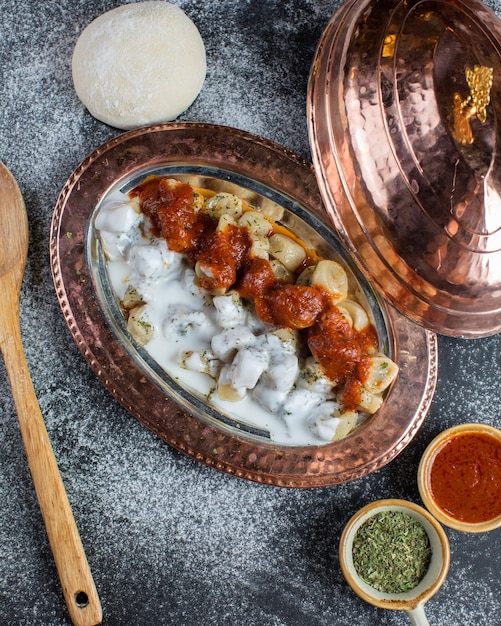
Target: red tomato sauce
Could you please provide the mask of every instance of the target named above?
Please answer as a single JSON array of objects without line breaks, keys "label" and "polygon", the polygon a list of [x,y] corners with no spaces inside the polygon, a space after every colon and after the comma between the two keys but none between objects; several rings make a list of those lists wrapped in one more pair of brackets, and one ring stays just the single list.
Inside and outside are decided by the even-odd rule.
[{"label": "red tomato sauce", "polygon": [[247,229],[235,226],[229,225],[224,230],[207,234],[201,238],[200,251],[196,260],[202,265],[206,274],[199,281],[201,286],[209,290],[228,289],[235,284],[239,272],[247,259],[251,244]]},{"label": "red tomato sauce", "polygon": [[249,300],[264,296],[262,295],[273,287],[276,282],[272,267],[268,260],[261,258],[252,258],[249,262],[242,275],[237,286],[237,290],[242,298]]},{"label": "red tomato sauce", "polygon": [[262,320],[276,325],[294,329],[302,329],[312,326],[323,307],[323,296],[321,292],[313,287],[291,284],[283,284],[276,282],[273,286],[262,294],[255,302],[257,312]]},{"label": "red tomato sauce", "polygon": [[362,387],[368,375],[368,361],[366,357],[368,349],[377,347],[377,336],[372,327],[363,332],[357,332],[350,325],[335,306],[330,306],[324,310],[308,334],[308,345],[315,359],[321,364],[327,375],[335,384],[343,385],[342,397],[347,409],[355,409],[360,402]]},{"label": "red tomato sauce", "polygon": [[130,193],[139,196],[143,213],[150,218],[153,233],[158,236],[162,235],[171,250],[192,256],[197,253],[207,232],[216,229],[211,219],[203,213],[197,213],[193,210],[194,196],[192,187],[187,184],[172,185],[168,179],[153,177],[148,177]]},{"label": "red tomato sauce", "polygon": [[501,515],[501,441],[488,433],[463,432],[453,437],[439,449],[432,461],[429,477],[431,495],[436,504],[447,514],[460,521],[471,523],[479,523],[489,521]]}]

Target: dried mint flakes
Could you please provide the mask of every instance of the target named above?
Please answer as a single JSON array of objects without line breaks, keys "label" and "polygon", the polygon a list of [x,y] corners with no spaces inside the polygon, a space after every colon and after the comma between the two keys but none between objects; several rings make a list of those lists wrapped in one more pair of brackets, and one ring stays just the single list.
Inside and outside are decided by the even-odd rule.
[{"label": "dried mint flakes", "polygon": [[429,538],[422,524],[412,516],[404,512],[388,510],[379,512],[365,521],[355,533],[352,550],[353,564],[360,578],[376,590],[386,593],[400,593],[408,591],[415,587],[425,575],[431,559],[431,548]]}]

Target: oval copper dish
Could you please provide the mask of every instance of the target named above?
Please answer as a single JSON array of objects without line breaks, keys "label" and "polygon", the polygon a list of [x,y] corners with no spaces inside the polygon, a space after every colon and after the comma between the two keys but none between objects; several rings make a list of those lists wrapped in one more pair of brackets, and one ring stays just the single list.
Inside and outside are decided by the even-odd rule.
[{"label": "oval copper dish", "polygon": [[131,353],[130,348],[106,321],[93,285],[87,254],[89,217],[101,199],[111,188],[144,172],[165,169],[217,171],[220,177],[251,189],[257,186],[295,204],[326,226],[323,209],[314,173],[310,165],[288,150],[262,138],[231,128],[203,124],[175,123],[159,125],[127,132],[96,149],[72,174],[63,188],[55,208],[51,228],[50,251],[54,284],[62,311],[76,344],[95,373],[111,394],[137,419],[172,446],[193,458],[227,473],[258,482],[287,487],[311,487],[332,485],[356,479],[376,470],[390,461],[409,443],[423,422],[432,399],[437,375],[436,336],[413,323],[382,302],[380,307],[386,321],[390,354],[400,367],[400,373],[381,410],[345,440],[321,446],[289,447],[254,439],[220,424],[196,411],[183,409],[166,394],[164,386]]}]

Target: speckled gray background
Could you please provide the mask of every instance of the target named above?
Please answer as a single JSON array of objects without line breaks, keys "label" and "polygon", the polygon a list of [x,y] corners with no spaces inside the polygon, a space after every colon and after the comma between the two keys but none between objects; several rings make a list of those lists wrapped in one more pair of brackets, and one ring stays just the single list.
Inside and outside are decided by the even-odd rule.
[{"label": "speckled gray background", "polygon": [[[52,210],[65,179],[89,152],[119,132],[93,119],[78,101],[71,83],[70,58],[78,33],[97,15],[122,3],[109,0],[2,0],[0,8],[0,158],[15,174],[25,198],[30,222],[31,244],[22,294],[22,333],[31,375],[103,605],[104,623],[110,626],[194,625],[249,626],[363,626],[408,624],[405,614],[377,610],[358,599],[346,585],[339,568],[337,549],[342,526],[359,507],[382,497],[406,498],[420,503],[415,477],[419,458],[428,442],[441,430],[457,423],[477,420],[501,426],[501,336],[472,341],[440,338],[439,386],[429,415],[415,440],[390,465],[364,479],[341,486],[307,491],[281,490],[235,479],[194,462],[157,439],[110,397],[91,372],[69,335],[53,290],[48,257],[48,236]],[[308,71],[319,36],[339,3],[335,0],[198,0],[177,2],[197,24],[207,47],[208,75],[200,97],[180,119],[220,123],[264,135],[310,159],[305,110]],[[0,624],[60,626],[70,624],[29,474],[3,364],[0,368]],[[474,536],[447,530],[452,552],[450,573],[443,587],[426,607],[430,623],[436,626],[493,626],[501,623],[501,531]],[[489,4],[501,13],[501,1]]]}]

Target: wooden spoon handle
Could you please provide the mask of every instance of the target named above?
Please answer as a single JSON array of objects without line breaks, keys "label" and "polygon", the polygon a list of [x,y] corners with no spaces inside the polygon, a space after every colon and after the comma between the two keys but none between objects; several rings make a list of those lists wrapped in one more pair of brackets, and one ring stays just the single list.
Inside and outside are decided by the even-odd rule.
[{"label": "wooden spoon handle", "polygon": [[102,622],[102,612],[100,602],[66,492],[61,477],[30,377],[21,341],[17,303],[13,302],[11,308],[10,333],[1,346],[16,408],[25,449],[40,507],[71,619],[75,626],[94,626]]}]

